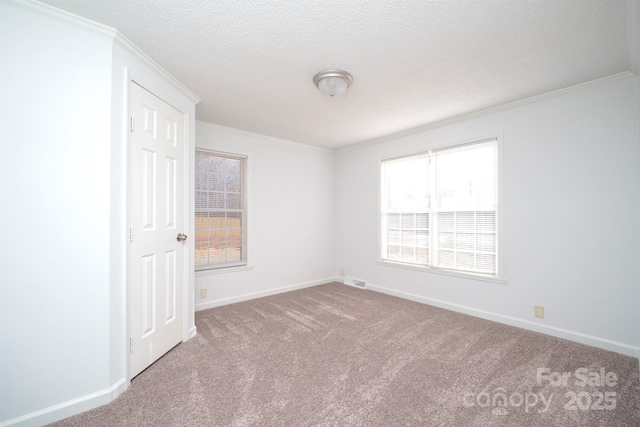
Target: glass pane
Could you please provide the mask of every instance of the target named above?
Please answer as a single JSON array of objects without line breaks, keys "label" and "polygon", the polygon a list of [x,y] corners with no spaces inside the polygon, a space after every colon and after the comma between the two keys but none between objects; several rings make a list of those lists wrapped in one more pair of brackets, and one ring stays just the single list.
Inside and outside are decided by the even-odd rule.
[{"label": "glass pane", "polygon": [[439,248],[448,249],[454,249],[455,247],[455,237],[454,239],[455,234],[451,232],[440,232],[438,235],[438,242]]},{"label": "glass pane", "polygon": [[225,192],[225,184],[223,175],[216,173],[211,173],[207,174],[207,183],[207,189],[212,191]]},{"label": "glass pane", "polygon": [[237,193],[241,192],[242,188],[242,183],[241,176],[239,175],[234,174],[227,177],[226,184],[226,191],[229,192],[237,192]]},{"label": "glass pane", "polygon": [[196,191],[195,196],[195,209],[197,210],[202,209],[206,209],[207,207],[207,193],[202,191]]},{"label": "glass pane", "polygon": [[210,263],[222,263],[226,262],[226,251],[227,243],[226,230],[212,230],[210,236],[210,244],[209,253]]},{"label": "glass pane", "polygon": [[210,231],[210,247],[216,249],[222,249],[226,248],[227,244],[227,229],[214,229]]},{"label": "glass pane", "polygon": [[423,211],[429,207],[428,172],[428,157],[424,155],[400,159],[387,161],[383,164],[383,185],[385,193],[386,203],[386,208],[392,210]]},{"label": "glass pane", "polygon": [[411,262],[415,260],[415,249],[414,247],[410,247],[402,246],[401,249],[401,259],[404,261]]},{"label": "glass pane", "polygon": [[240,229],[229,229],[228,232],[228,248],[232,248],[239,249],[242,247],[242,230]]},{"label": "glass pane", "polygon": [[473,253],[465,252],[456,252],[456,267],[461,269],[470,270],[475,270],[475,258]]},{"label": "glass pane", "polygon": [[440,231],[454,232],[454,212],[439,212],[438,215],[438,227]]},{"label": "glass pane", "polygon": [[439,261],[438,265],[444,267],[454,267],[455,265],[455,254],[453,251],[443,250],[439,250],[438,253],[438,261]]},{"label": "glass pane", "polygon": [[476,217],[476,229],[480,232],[496,232],[496,215],[495,211],[490,211],[488,212],[477,212]]},{"label": "glass pane", "polygon": [[416,228],[422,228],[427,229],[429,226],[429,214],[427,213],[420,213],[416,214]]},{"label": "glass pane", "polygon": [[400,246],[394,245],[389,245],[387,248],[388,259],[393,260],[399,260],[400,258]]},{"label": "glass pane", "polygon": [[206,206],[210,209],[225,209],[225,197],[224,193],[216,192],[209,192],[208,195],[208,206]]},{"label": "glass pane", "polygon": [[210,225],[208,225],[212,228],[219,229],[223,229],[227,227],[226,213],[222,212],[212,212],[210,215]]},{"label": "glass pane", "polygon": [[437,169],[437,191],[438,207],[446,209],[473,208],[487,207],[492,208],[497,205],[497,143],[493,142],[455,149],[447,150],[436,153]]},{"label": "glass pane", "polygon": [[211,154],[207,157],[209,157],[209,161],[208,170],[217,172],[222,173],[224,173],[224,168],[225,158],[223,157],[218,156],[214,154]]},{"label": "glass pane", "polygon": [[411,213],[407,214],[401,214],[401,227],[404,229],[410,228],[411,229],[415,228],[415,214]]},{"label": "glass pane", "polygon": [[195,187],[196,191],[201,190],[205,190],[206,188],[206,174],[203,169],[199,169],[197,165],[196,167]]},{"label": "glass pane", "polygon": [[429,244],[429,231],[420,230],[416,232],[416,245],[424,247],[427,247]]},{"label": "glass pane", "polygon": [[475,231],[475,212],[455,212],[455,228],[457,232],[462,233],[467,233]]},{"label": "glass pane", "polygon": [[391,214],[391,213],[387,215],[387,226],[390,228],[399,228],[400,226],[400,214],[395,213]]},{"label": "glass pane", "polygon": [[227,218],[227,227],[232,228],[242,228],[242,214],[240,213],[228,213],[226,214]]},{"label": "glass pane", "polygon": [[477,260],[477,267],[478,271],[492,273],[496,271],[496,256],[492,254],[478,254],[476,258]]},{"label": "glass pane", "polygon": [[421,264],[428,265],[429,263],[429,249],[427,248],[416,248],[416,262],[420,263]]},{"label": "glass pane", "polygon": [[195,232],[195,265],[204,265],[208,264],[208,258],[209,236],[209,231],[196,229]]},{"label": "glass pane", "polygon": [[226,208],[229,209],[241,209],[242,207],[242,195],[239,193],[227,193],[226,196]]},{"label": "glass pane", "polygon": [[210,248],[209,251],[209,264],[216,264],[225,263],[226,261],[226,256],[225,249],[218,249]]},{"label": "glass pane", "polygon": [[195,217],[195,227],[197,231],[197,229],[208,228],[209,222],[208,213],[200,213],[196,212]]},{"label": "glass pane", "polygon": [[224,158],[223,161],[224,162],[222,168],[223,173],[228,176],[239,176],[241,172],[240,159]]},{"label": "glass pane", "polygon": [[402,244],[406,246],[407,245],[415,245],[415,232],[411,231],[404,231],[404,229],[401,233],[402,240]]},{"label": "glass pane", "polygon": [[495,252],[496,248],[496,242],[495,235],[489,234],[478,234],[476,237],[476,248],[478,251],[491,252]]},{"label": "glass pane", "polygon": [[456,244],[455,248],[459,250],[475,250],[475,235],[472,233],[456,233]]},{"label": "glass pane", "polygon": [[242,255],[241,248],[239,247],[229,247],[231,248],[227,248],[226,254],[227,260],[226,258],[226,262],[238,262],[242,260]]}]

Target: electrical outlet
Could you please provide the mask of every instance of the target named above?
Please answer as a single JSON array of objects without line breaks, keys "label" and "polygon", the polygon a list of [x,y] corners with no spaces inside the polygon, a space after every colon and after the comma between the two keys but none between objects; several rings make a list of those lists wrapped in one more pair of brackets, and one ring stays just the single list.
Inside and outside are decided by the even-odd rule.
[{"label": "electrical outlet", "polygon": [[340,270],[340,275],[343,276],[345,275],[345,271],[344,267],[341,267]]},{"label": "electrical outlet", "polygon": [[539,318],[544,319],[544,306],[542,306],[534,305],[534,313],[536,318]]},{"label": "electrical outlet", "polygon": [[206,288],[202,288],[201,290],[200,288],[200,298],[203,299],[207,298],[207,290]]}]

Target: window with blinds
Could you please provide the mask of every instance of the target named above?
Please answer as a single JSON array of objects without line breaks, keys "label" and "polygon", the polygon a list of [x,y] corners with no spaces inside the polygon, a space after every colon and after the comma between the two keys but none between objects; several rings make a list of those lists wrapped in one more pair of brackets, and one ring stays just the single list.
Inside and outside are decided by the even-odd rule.
[{"label": "window with blinds", "polygon": [[246,177],[246,157],[238,156],[198,149],[196,150],[195,167],[195,266],[197,270],[246,265],[247,261],[246,237],[247,233],[247,221],[245,185]]},{"label": "window with blinds", "polygon": [[430,268],[498,276],[499,258],[498,224],[499,212],[498,139],[484,141],[383,161],[381,165],[381,260]]}]

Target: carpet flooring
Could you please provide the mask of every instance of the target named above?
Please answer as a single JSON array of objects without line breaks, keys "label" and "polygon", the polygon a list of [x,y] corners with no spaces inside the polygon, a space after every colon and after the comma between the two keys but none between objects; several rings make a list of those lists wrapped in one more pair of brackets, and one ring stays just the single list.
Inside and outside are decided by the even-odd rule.
[{"label": "carpet flooring", "polygon": [[638,360],[584,345],[341,284],[334,283],[196,312],[198,335],[174,349],[131,381],[131,387],[112,403],[53,424],[57,426],[482,426],[640,426],[640,386]]}]

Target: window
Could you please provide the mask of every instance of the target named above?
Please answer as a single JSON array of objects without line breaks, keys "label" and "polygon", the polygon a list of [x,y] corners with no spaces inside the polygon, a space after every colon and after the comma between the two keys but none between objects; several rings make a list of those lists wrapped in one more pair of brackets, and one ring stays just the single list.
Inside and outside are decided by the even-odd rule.
[{"label": "window", "polygon": [[403,265],[476,274],[500,278],[500,266],[499,222],[500,218],[499,191],[498,139],[484,141],[442,149],[405,157],[386,160],[381,163],[381,261]]},{"label": "window", "polygon": [[247,261],[247,242],[246,181],[246,157],[198,149],[197,148],[195,162],[195,266],[197,270],[246,265]]}]

